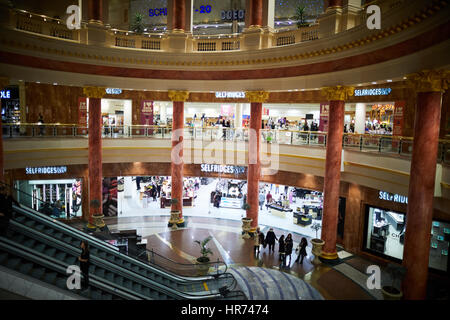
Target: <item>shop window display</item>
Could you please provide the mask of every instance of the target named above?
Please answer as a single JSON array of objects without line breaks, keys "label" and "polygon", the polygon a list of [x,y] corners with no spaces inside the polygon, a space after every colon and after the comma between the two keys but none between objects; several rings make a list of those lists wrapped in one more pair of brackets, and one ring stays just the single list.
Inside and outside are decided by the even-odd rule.
[{"label": "shop window display", "polygon": [[[405,214],[368,206],[367,209],[368,213],[367,224],[367,237],[365,245],[365,249],[395,259],[402,260],[403,256],[404,243],[406,227],[406,216]],[[437,221],[433,221],[431,235],[429,267],[435,269],[443,271],[447,271],[448,265],[448,251],[450,239],[450,223],[446,223]]]}]

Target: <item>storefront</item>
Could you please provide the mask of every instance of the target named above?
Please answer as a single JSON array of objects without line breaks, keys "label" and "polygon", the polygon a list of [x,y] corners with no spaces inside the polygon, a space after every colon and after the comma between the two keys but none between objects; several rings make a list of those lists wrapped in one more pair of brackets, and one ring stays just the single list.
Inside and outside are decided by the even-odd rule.
[{"label": "storefront", "polygon": [[[19,86],[9,86],[0,91],[1,97],[1,117],[2,124],[6,124],[19,125],[21,121],[20,103],[19,94]],[[6,136],[10,134],[19,134],[19,127],[9,127],[3,126],[3,135]],[[16,132],[6,132],[11,129]]]},{"label": "storefront", "polygon": [[22,191],[17,193],[17,201],[37,211],[56,218],[70,219],[76,217],[82,217],[82,184],[81,179],[53,179],[51,180],[19,180],[15,181],[15,185],[16,189]]},{"label": "storefront", "polygon": [[[364,204],[364,232],[363,251],[388,259],[401,263],[403,256],[407,217],[406,213],[398,210],[389,209],[389,203],[394,203],[407,204],[407,197],[405,196],[380,191],[379,195],[379,199],[385,202],[385,207],[368,204]],[[449,272],[448,253],[450,238],[450,223],[434,219],[432,223],[430,247],[429,266],[432,269],[444,272]]]}]

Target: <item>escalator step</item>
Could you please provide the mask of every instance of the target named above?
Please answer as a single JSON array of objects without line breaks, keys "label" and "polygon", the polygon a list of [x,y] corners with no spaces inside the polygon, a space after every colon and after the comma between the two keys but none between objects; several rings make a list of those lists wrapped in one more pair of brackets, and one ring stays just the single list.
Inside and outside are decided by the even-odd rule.
[{"label": "escalator step", "polygon": [[18,270],[22,273],[27,274],[31,271],[33,267],[33,263],[29,262],[21,264]]},{"label": "escalator step", "polygon": [[100,291],[96,289],[94,289],[92,290],[90,295],[91,299],[97,300],[101,300],[102,299],[102,295]]},{"label": "escalator step", "polygon": [[35,266],[31,272],[31,276],[37,279],[39,279],[45,274],[46,270],[47,269],[37,266]]},{"label": "escalator step", "polygon": [[140,284],[136,283],[135,283],[132,288],[133,288],[134,291],[138,293],[142,293],[142,286]]},{"label": "escalator step", "polygon": [[49,271],[51,272],[48,272],[44,275],[43,280],[48,283],[53,284],[55,281],[57,277],[57,273],[55,272]]},{"label": "escalator step", "polygon": [[36,242],[34,239],[28,239],[24,241],[23,244],[25,246],[31,248],[33,248]]},{"label": "escalator step", "polygon": [[103,294],[102,299],[103,300],[113,300],[113,296],[111,294],[107,293],[105,294]]},{"label": "escalator step", "polygon": [[81,242],[80,241],[80,240],[73,238],[72,243],[71,241],[72,246],[79,247]]},{"label": "escalator step", "polygon": [[132,289],[132,282],[130,280],[126,279],[127,280],[124,280],[123,286],[127,288]]},{"label": "escalator step", "polygon": [[55,235],[54,233],[54,237],[58,239],[61,239],[63,235],[63,233],[59,232],[58,231]]},{"label": "escalator step", "polygon": [[103,269],[96,268],[98,269],[95,271],[95,273],[96,275],[102,278],[103,278],[105,274],[105,270]]},{"label": "escalator step", "polygon": [[67,256],[66,253],[62,252],[58,252],[55,256],[55,258],[61,261],[65,261],[64,260],[66,257]]},{"label": "escalator step", "polygon": [[146,296],[151,297],[151,293],[149,288],[148,287],[144,287],[142,290],[142,293]]},{"label": "escalator step", "polygon": [[62,289],[68,289],[67,286],[67,279],[63,277],[58,277],[58,279],[56,281],[56,286],[57,286]]},{"label": "escalator step", "polygon": [[24,224],[29,227],[31,227],[35,226],[36,222],[33,220],[29,220],[24,223]]},{"label": "escalator step", "polygon": [[121,276],[117,276],[114,281],[117,285],[122,286],[123,286],[123,284],[124,278]]},{"label": "escalator step", "polygon": [[17,216],[14,220],[20,223],[22,223],[26,220],[25,216]]},{"label": "escalator step", "polygon": [[12,236],[12,240],[13,240],[18,243],[22,243],[22,242],[25,238],[25,236],[21,234],[15,233]]},{"label": "escalator step", "polygon": [[112,282],[114,282],[114,274],[110,272],[108,272],[106,273],[104,278],[109,281]]},{"label": "escalator step", "polygon": [[41,231],[42,233],[43,229],[44,231],[45,225],[41,224],[37,224],[39,225],[36,225],[35,229]]},{"label": "escalator step", "polygon": [[66,257],[66,259],[64,261],[69,265],[75,265],[77,261],[77,258],[73,256],[68,256],[70,257]]},{"label": "escalator step", "polygon": [[46,247],[46,245],[41,243],[39,244],[37,244],[34,248],[35,250],[42,253]]},{"label": "escalator step", "polygon": [[5,252],[0,252],[0,263],[1,263],[7,259],[8,258],[8,254]]},{"label": "escalator step", "polygon": [[56,249],[54,248],[49,248],[45,250],[44,253],[49,256],[52,257],[55,255],[56,251]]},{"label": "escalator step", "polygon": [[100,258],[105,259],[106,257],[106,253],[102,251],[97,254]]}]

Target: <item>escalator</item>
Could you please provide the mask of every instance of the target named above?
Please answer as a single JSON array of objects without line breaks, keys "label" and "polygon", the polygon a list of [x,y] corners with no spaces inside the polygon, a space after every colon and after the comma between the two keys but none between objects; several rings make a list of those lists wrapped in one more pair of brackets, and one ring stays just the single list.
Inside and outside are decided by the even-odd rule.
[{"label": "escalator", "polygon": [[[153,263],[145,257],[131,256],[119,252],[116,247],[83,232],[26,207],[13,205],[14,217],[11,219],[7,236],[0,238],[0,264],[54,285],[66,290],[67,267],[71,265],[77,265],[77,259],[81,251],[79,247],[81,240],[85,240],[89,242],[91,256],[90,261],[90,290],[80,293],[84,298],[95,299],[152,299],[156,300],[187,299],[247,299],[241,291],[236,290],[237,282],[231,274],[226,272],[226,265],[222,262],[214,262],[216,273],[198,277],[178,275],[176,270],[189,269],[195,269],[195,265],[182,265],[160,256],[156,253],[152,252]],[[159,257],[155,263],[155,255]]]}]

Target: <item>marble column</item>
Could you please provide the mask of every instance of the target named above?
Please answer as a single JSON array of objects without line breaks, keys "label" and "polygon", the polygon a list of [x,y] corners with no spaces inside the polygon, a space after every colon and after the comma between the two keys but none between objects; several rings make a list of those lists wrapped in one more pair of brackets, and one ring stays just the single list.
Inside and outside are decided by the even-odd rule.
[{"label": "marble column", "polygon": [[345,101],[348,96],[353,94],[353,88],[340,86],[334,87],[323,88],[322,92],[330,102],[328,131],[326,143],[326,157],[324,181],[324,191],[323,212],[321,238],[325,243],[322,251],[321,258],[327,261],[338,259],[336,248],[338,215],[340,187],[340,178],[344,119]]},{"label": "marble column", "polygon": [[253,91],[251,92],[246,92],[246,96],[250,103],[250,121],[248,151],[247,189],[247,203],[249,207],[246,212],[246,217],[252,219],[250,232],[253,234],[258,226],[259,200],[258,198],[259,194],[259,181],[261,176],[260,153],[260,135],[262,116],[262,103],[268,99],[269,93],[262,91]]},{"label": "marble column", "polygon": [[88,20],[91,22],[98,23],[102,23],[103,19],[103,0],[88,0]]},{"label": "marble column", "polygon": [[408,80],[414,85],[417,93],[417,101],[414,132],[413,152],[411,164],[406,221],[406,228],[403,257],[403,264],[406,268],[406,274],[402,284],[405,299],[426,299],[431,230],[432,226],[434,189],[439,133],[442,93],[448,86],[449,72],[440,72],[432,70],[417,73],[408,76]]},{"label": "marble column", "polygon": [[172,201],[171,208],[171,217],[168,224],[169,227],[185,227],[185,222],[182,214],[183,202],[183,153],[184,119],[184,103],[187,99],[190,93],[186,91],[177,91],[169,90],[169,99],[174,102],[173,103],[172,141],[171,164],[171,197]]},{"label": "marble column", "polygon": [[328,0],[328,5],[325,9],[331,8],[342,7],[343,3],[343,0]]},{"label": "marble column", "polygon": [[171,22],[172,30],[185,30],[186,12],[185,1],[183,0],[172,0],[172,6],[170,7],[171,11]]},{"label": "marble column", "polygon": [[249,25],[252,26],[260,26],[260,28],[263,24],[263,0],[250,0],[250,9],[249,14],[250,12],[249,21]]},{"label": "marble column", "polygon": [[[2,122],[0,118],[0,182],[1,182],[5,183],[4,170],[4,159],[3,140],[3,136]],[[3,90],[9,83],[9,79],[7,78],[2,78],[4,77],[0,78],[0,90]]]},{"label": "marble column", "polygon": [[88,115],[89,119],[88,128],[88,147],[89,145],[88,158],[89,186],[89,216],[87,228],[93,230],[105,228],[102,211],[102,128],[101,105],[101,99],[105,94],[105,89],[97,87],[83,87],[83,93],[89,98],[88,105]]}]

